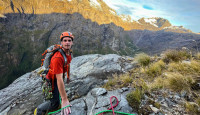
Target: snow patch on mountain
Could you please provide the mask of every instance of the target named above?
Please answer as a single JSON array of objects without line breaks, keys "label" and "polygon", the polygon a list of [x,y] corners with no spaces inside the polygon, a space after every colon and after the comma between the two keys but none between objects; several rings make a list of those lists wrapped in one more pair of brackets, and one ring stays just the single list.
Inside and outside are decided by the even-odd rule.
[{"label": "snow patch on mountain", "polygon": [[119,16],[123,21],[128,22],[135,22],[135,20],[134,20],[129,16],[131,15],[119,15]]},{"label": "snow patch on mountain", "polygon": [[112,10],[109,10],[111,14],[116,15],[118,14]]},{"label": "snow patch on mountain", "polygon": [[157,21],[157,20],[153,18],[146,18],[143,20],[147,23],[151,23],[150,24],[156,27],[159,27],[156,25]]},{"label": "snow patch on mountain", "polygon": [[127,21],[128,20],[126,16],[125,15],[121,15],[119,16],[123,21]]},{"label": "snow patch on mountain", "polygon": [[90,0],[90,5],[96,7],[101,8],[101,6],[97,0]]},{"label": "snow patch on mountain", "polygon": [[168,27],[162,28],[165,29],[187,29],[182,26],[170,26]]}]

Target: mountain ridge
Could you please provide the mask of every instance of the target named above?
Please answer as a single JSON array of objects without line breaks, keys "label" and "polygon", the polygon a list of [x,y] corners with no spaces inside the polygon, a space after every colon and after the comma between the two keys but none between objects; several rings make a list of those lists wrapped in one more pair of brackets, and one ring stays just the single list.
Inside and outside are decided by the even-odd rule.
[{"label": "mountain ridge", "polygon": [[[116,11],[108,6],[106,3],[100,0],[55,0],[48,0],[50,1],[46,2],[43,0],[36,0],[25,1],[21,0],[21,1],[12,0],[12,1],[8,0],[4,0],[0,2],[3,5],[0,9],[0,14],[2,15],[7,13],[11,13],[28,14],[39,14],[60,13],[68,13],[72,14],[76,12],[82,14],[85,19],[90,19],[93,21],[98,23],[99,25],[104,24],[114,23],[118,26],[122,27],[126,30],[130,30],[135,29],[143,30],[145,29],[154,31],[163,30],[164,27],[169,27],[169,24],[171,27],[171,25],[168,20],[162,18],[158,18],[157,20],[159,27],[155,27],[154,25],[147,23],[138,23],[138,21],[140,21],[144,18],[142,18],[137,21],[132,20],[130,16],[128,15],[117,15]],[[179,29],[164,29],[164,31],[170,31],[180,33],[191,33],[192,31],[188,29],[181,29],[177,28]]]}]

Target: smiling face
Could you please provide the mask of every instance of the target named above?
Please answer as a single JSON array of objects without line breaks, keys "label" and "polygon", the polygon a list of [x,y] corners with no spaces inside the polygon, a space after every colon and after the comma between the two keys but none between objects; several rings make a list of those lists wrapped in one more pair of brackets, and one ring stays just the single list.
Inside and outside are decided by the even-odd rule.
[{"label": "smiling face", "polygon": [[72,38],[68,37],[64,37],[61,42],[62,47],[66,50],[72,49],[71,48],[73,44]]}]

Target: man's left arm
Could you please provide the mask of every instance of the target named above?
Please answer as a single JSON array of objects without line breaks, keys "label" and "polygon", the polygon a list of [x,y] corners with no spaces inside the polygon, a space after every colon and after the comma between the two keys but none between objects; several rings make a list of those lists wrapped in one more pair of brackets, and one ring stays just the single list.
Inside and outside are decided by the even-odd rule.
[{"label": "man's left arm", "polygon": [[[65,90],[64,82],[63,81],[63,76],[62,78],[63,74],[62,73],[60,74],[56,74],[57,82],[58,87],[60,95],[61,95],[62,103],[62,108],[68,105],[72,105],[69,103],[68,97],[67,99],[67,94]],[[72,112],[71,111],[70,107],[68,107],[64,109],[64,115],[67,114],[67,115]]]}]

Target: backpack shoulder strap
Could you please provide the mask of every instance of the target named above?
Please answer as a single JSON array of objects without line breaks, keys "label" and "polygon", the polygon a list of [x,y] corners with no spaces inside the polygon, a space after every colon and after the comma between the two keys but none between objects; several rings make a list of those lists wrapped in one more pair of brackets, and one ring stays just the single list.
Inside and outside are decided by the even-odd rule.
[{"label": "backpack shoulder strap", "polygon": [[63,50],[61,49],[57,50],[61,53],[64,59],[64,65],[68,64],[67,63],[67,58]]},{"label": "backpack shoulder strap", "polygon": [[[63,69],[64,69],[64,67],[67,63],[67,58],[63,50],[61,49],[57,50],[61,53],[64,59]],[[64,72],[63,74],[63,80],[64,78]],[[64,71],[65,70],[63,70],[63,71]]]}]

